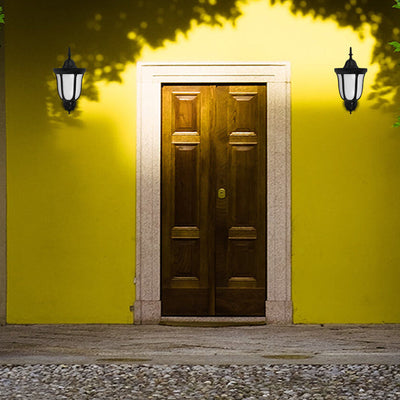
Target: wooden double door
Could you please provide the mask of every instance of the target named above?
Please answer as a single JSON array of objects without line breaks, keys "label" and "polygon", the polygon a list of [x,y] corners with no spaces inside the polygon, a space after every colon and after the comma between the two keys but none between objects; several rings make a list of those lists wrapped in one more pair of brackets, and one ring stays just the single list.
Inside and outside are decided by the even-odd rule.
[{"label": "wooden double door", "polygon": [[161,288],[162,316],[265,316],[266,255],[266,85],[192,85],[188,86],[166,85],[162,87],[162,222],[162,237]]}]

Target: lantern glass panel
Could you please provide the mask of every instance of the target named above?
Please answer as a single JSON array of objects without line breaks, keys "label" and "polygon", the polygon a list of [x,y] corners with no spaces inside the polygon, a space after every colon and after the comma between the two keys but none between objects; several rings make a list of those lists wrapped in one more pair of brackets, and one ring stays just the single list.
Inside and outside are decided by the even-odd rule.
[{"label": "lantern glass panel", "polygon": [[63,91],[64,97],[62,97],[66,100],[71,100],[73,99],[74,91],[74,74],[64,74],[62,75],[63,85]]},{"label": "lantern glass panel", "polygon": [[76,81],[75,98],[76,101],[80,96],[81,92],[82,82],[83,74],[77,74]]},{"label": "lantern glass panel", "polygon": [[359,74],[357,80],[358,78],[357,85],[357,95],[356,97],[357,101],[361,97],[363,89],[363,83],[365,75],[363,74]]},{"label": "lantern glass panel", "polygon": [[343,87],[343,75],[341,74],[337,74],[339,90],[340,95],[343,100],[346,98],[344,98]]},{"label": "lantern glass panel", "polygon": [[58,93],[61,99],[63,98],[63,96],[61,88],[61,78],[60,74],[56,74],[57,81],[57,85]]},{"label": "lantern glass panel", "polygon": [[344,91],[345,99],[348,100],[353,100],[355,96],[355,91],[356,75],[354,74],[344,74]]}]

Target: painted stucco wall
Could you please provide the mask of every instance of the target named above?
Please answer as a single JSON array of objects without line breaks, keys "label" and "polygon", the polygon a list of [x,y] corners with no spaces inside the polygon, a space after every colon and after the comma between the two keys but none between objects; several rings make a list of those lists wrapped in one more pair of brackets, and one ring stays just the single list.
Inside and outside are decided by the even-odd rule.
[{"label": "painted stucco wall", "polygon": [[[152,41],[137,33],[161,23],[162,11],[153,19],[139,21],[125,37],[137,46],[127,50],[121,45],[119,23],[129,17],[121,13],[111,22],[94,5],[90,20],[73,17],[79,31],[68,41],[68,19],[76,10],[58,5],[39,7],[41,15],[33,18],[33,8],[27,0],[7,1],[6,50],[7,170],[8,186],[8,271],[7,322],[15,323],[132,323],[130,307],[135,301],[135,187],[136,61],[290,61],[292,70],[292,291],[295,323],[379,323],[400,322],[400,158],[400,131],[392,128],[394,114],[374,108],[374,102],[367,99],[380,66],[370,63],[375,40],[366,24],[363,41],[351,27],[341,28],[333,21],[293,15],[287,5],[270,5],[268,1],[251,0],[240,5],[241,16],[232,24],[221,19],[221,27],[192,21],[191,26],[172,40]],[[68,117],[55,97],[56,88],[52,68],[62,66],[69,44],[78,67],[87,67],[88,95],[79,100],[79,110]],[[364,93],[358,109],[350,117],[340,102],[333,68],[344,65],[350,44],[359,67],[368,67]],[[81,51],[85,44],[92,57],[88,66]],[[119,82],[109,82],[116,70],[122,71]],[[120,55],[118,62],[110,56],[114,50]]]}]

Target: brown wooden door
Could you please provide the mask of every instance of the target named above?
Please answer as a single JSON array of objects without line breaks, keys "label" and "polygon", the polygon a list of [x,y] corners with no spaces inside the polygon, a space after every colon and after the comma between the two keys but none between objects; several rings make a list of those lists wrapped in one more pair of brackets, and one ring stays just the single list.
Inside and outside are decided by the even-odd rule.
[{"label": "brown wooden door", "polygon": [[265,315],[265,289],[266,169],[266,85],[209,85],[187,86],[167,85],[162,88],[162,260],[162,315],[208,316],[213,315],[250,316]]}]

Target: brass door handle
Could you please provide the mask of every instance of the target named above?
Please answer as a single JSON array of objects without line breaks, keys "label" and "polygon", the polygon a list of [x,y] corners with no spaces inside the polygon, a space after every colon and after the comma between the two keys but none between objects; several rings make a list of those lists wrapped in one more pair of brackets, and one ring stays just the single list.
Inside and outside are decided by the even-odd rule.
[{"label": "brass door handle", "polygon": [[218,188],[218,198],[221,199],[225,199],[226,195],[226,190],[224,188],[220,188],[219,190]]}]

